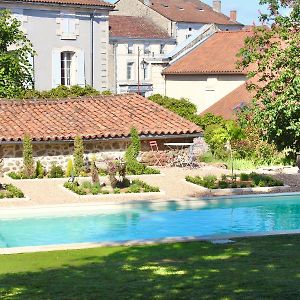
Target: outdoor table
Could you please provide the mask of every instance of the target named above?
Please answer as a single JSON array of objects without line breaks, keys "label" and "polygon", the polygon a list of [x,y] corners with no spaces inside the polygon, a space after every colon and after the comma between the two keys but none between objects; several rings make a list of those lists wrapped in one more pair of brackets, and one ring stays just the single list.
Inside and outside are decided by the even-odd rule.
[{"label": "outdoor table", "polygon": [[[165,143],[163,144],[171,150],[174,151],[174,150],[178,153],[176,158],[174,160],[174,157],[171,157],[169,161],[169,164],[173,166],[177,164],[178,163],[183,167],[184,165],[188,163],[189,157],[186,156],[184,152],[184,149],[191,147],[195,144],[192,143]],[[175,154],[176,156],[176,153]]]}]

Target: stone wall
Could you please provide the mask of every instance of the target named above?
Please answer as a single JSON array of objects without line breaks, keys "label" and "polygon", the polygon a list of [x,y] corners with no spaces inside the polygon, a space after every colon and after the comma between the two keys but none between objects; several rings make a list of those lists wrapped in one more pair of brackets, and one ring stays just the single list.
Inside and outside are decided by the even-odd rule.
[{"label": "stone wall", "polygon": [[[67,167],[68,160],[73,158],[73,143],[45,143],[41,144],[33,144],[33,154],[35,161],[40,161],[48,171],[53,163],[59,165],[64,169]],[[120,141],[99,141],[95,142],[84,142],[85,155],[90,161],[94,155],[98,161],[112,158],[123,157],[126,147],[127,149],[128,142]],[[16,145],[0,145],[0,155],[3,159],[2,166],[2,172],[7,173],[13,171],[18,171],[22,168],[23,162],[22,153],[23,147],[21,143]]]},{"label": "stone wall", "polygon": [[[52,164],[60,165],[63,169],[66,169],[68,161],[73,158],[73,149],[74,151],[73,143],[63,142],[58,143],[52,142],[46,143],[33,143],[33,154],[35,161],[39,160],[46,169],[50,170]],[[123,157],[130,142],[129,140],[123,141],[112,140],[110,141],[90,141],[84,142],[85,156],[90,162],[93,156],[95,156],[97,161],[103,161],[108,159],[121,158]],[[21,171],[23,164],[23,148],[22,144],[15,144],[11,145],[0,145],[0,157],[3,158],[2,165],[2,172],[7,173],[14,171]],[[157,141],[159,150],[165,151],[169,149],[163,143],[177,142],[180,143],[189,142],[187,143],[193,142],[193,138],[159,139],[153,138]],[[142,152],[146,152],[150,151],[149,140],[142,140]]]}]

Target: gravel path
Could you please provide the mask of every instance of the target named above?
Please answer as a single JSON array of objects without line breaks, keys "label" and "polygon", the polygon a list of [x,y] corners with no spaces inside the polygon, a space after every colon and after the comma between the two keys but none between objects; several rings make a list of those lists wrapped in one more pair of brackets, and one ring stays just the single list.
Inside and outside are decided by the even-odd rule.
[{"label": "gravel path", "polygon": [[[0,207],[28,206],[47,205],[83,203],[102,201],[103,197],[99,196],[99,198],[92,197],[87,199],[82,200],[76,195],[67,190],[62,187],[66,179],[52,179],[30,180],[15,180],[5,177],[1,182],[11,183],[20,188],[30,200],[19,200],[15,201],[5,200],[0,200]],[[137,177],[151,185],[157,186],[166,193],[155,198],[177,200],[195,197],[200,197],[206,195],[210,194],[198,186],[185,182],[185,176],[190,175],[194,176],[197,175],[201,176],[210,175],[214,175],[219,176],[229,172],[226,170],[209,166],[197,169],[169,168],[161,168],[162,175],[146,175]],[[296,167],[282,170],[260,170],[260,173],[271,174],[280,179],[290,186],[289,190],[285,190],[285,192],[300,192],[300,174],[298,174]],[[125,194],[121,200],[148,200],[149,197],[141,196],[141,199],[135,195]],[[117,200],[109,199],[107,201],[119,201]]]}]

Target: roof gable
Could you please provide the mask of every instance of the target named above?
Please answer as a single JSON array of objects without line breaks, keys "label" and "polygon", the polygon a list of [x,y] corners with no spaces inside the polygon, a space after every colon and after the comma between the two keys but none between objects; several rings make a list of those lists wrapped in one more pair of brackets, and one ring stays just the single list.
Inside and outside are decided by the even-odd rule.
[{"label": "roof gable", "polygon": [[236,65],[237,59],[238,61],[237,55],[239,51],[244,45],[244,41],[246,37],[251,35],[252,31],[221,31],[214,34],[196,48],[177,61],[169,67],[164,70],[162,74],[170,75],[174,75],[178,74],[182,75],[191,74],[246,74],[246,70],[238,70]]}]

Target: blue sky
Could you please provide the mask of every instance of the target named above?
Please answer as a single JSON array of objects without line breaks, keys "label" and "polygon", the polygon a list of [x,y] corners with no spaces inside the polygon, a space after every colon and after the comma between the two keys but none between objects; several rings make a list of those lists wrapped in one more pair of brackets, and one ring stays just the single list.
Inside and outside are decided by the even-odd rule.
[{"label": "blue sky", "polygon": [[[262,8],[259,4],[259,0],[222,0],[222,9],[223,13],[229,15],[230,10],[234,10],[234,9],[238,11],[238,21],[248,25],[252,25],[254,20],[258,25],[258,21],[259,9],[263,9]],[[212,0],[201,0],[204,2],[210,5],[212,5]],[[112,0],[105,0],[113,3],[116,1]]]}]

